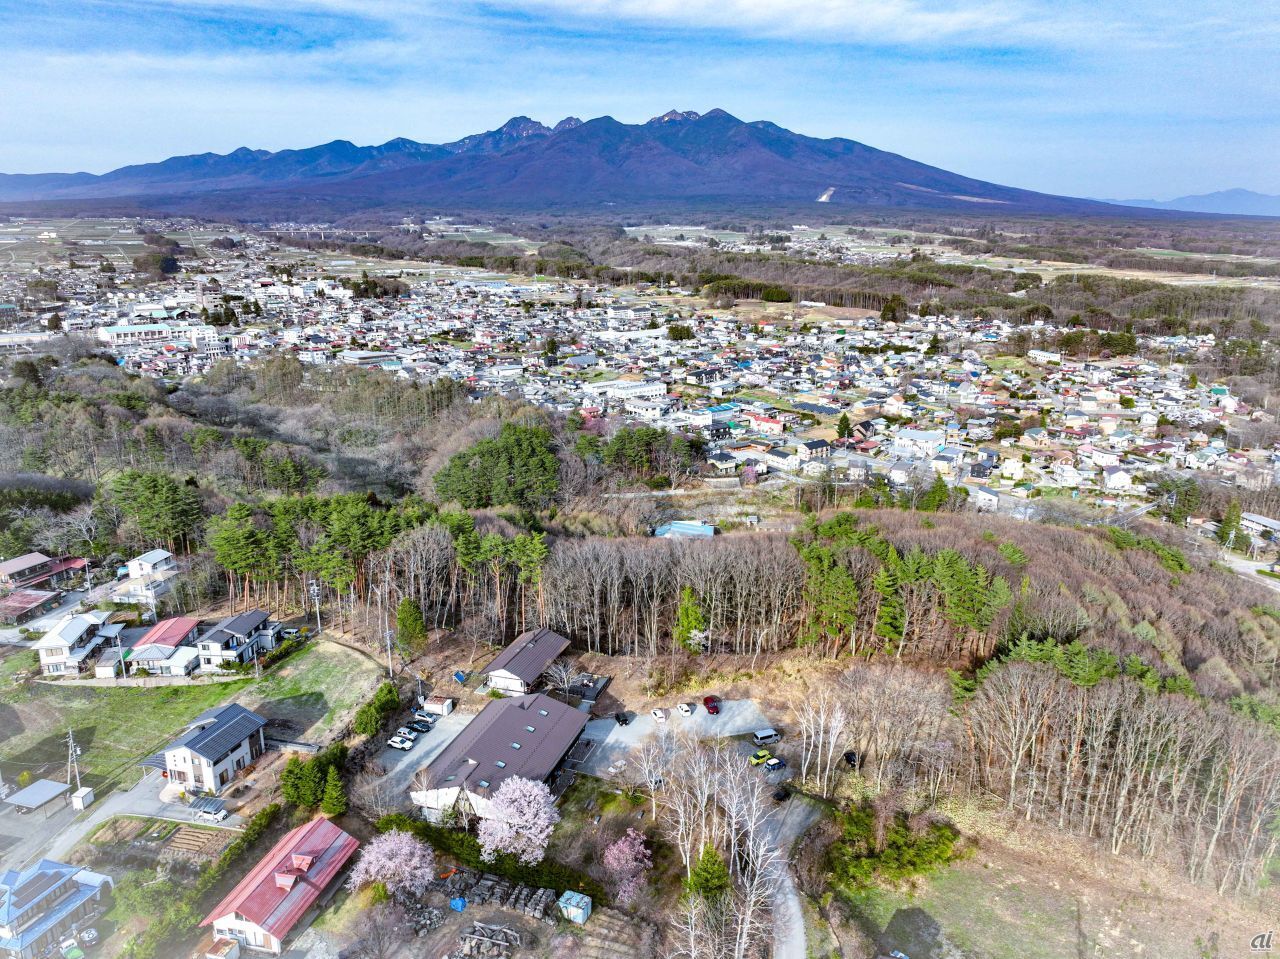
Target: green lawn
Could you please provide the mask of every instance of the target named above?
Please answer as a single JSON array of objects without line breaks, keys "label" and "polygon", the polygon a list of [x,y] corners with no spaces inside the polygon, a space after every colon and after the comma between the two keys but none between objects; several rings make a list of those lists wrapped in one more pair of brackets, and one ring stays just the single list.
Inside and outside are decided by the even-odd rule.
[{"label": "green lawn", "polygon": [[290,729],[284,734],[319,742],[333,733],[338,720],[368,699],[384,674],[381,668],[367,657],[344,646],[320,640],[287,660],[266,677],[244,689],[236,700],[268,718],[288,722]]},{"label": "green lawn", "polygon": [[[134,782],[140,773],[137,761],[160,750],[197,714],[224,701],[248,684],[249,680],[218,684],[148,688],[101,688],[32,682],[16,686],[0,678],[0,762],[11,780],[24,771],[37,773],[44,764],[65,762],[67,751],[65,739],[70,728],[80,749],[81,778],[99,788],[121,781]],[[0,667],[11,676],[14,660],[26,657],[7,657]]]}]

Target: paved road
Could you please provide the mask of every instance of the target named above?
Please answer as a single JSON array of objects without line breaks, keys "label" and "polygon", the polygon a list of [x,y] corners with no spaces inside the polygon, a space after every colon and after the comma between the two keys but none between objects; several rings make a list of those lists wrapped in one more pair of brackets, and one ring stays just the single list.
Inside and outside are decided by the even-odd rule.
[{"label": "paved road", "polygon": [[1223,551],[1219,557],[1219,561],[1230,568],[1239,575],[1253,583],[1260,584],[1276,592],[1280,592],[1280,581],[1270,576],[1259,575],[1258,570],[1269,568],[1269,563],[1246,560],[1240,556]]},{"label": "paved road", "polygon": [[[406,804],[409,802],[408,795],[414,775],[440,753],[466,726],[475,716],[456,711],[439,719],[430,733],[420,735],[413,749],[407,752],[384,747],[380,760],[386,772],[386,779],[392,794],[403,798]],[[406,721],[411,717],[401,716],[401,722]]]},{"label": "paved road", "polygon": [[785,864],[780,873],[773,906],[774,942],[773,959],[808,959],[806,931],[800,895],[793,878],[790,866],[792,846],[821,815],[820,807],[804,797],[797,795],[780,807],[770,820],[775,842],[781,853]]},{"label": "paved road", "polygon": [[[610,767],[620,760],[631,759],[632,752],[653,736],[661,726],[668,728],[674,733],[687,732],[699,739],[717,739],[747,734],[771,724],[754,701],[748,700],[727,700],[722,702],[720,715],[710,715],[699,701],[690,717],[683,717],[676,712],[674,702],[666,708],[668,718],[660,725],[650,713],[633,714],[629,726],[619,726],[613,718],[589,721],[583,738],[597,743],[580,768],[584,773],[604,779],[616,778],[631,779],[623,772],[610,772]],[[634,767],[634,762],[630,762],[627,771]]]},{"label": "paved road", "polygon": [[[161,791],[166,782],[157,770],[150,771],[130,789],[115,791],[83,812],[78,812],[69,805],[61,806],[61,800],[55,800],[56,811],[47,816],[39,810],[20,816],[10,807],[4,805],[0,817],[0,835],[11,841],[0,856],[0,867],[18,869],[41,857],[61,860],[100,824],[115,816],[128,815],[190,823],[196,821],[190,809],[183,802],[169,802],[161,798]],[[221,824],[221,828],[236,829],[242,824],[239,817],[231,816]]]}]

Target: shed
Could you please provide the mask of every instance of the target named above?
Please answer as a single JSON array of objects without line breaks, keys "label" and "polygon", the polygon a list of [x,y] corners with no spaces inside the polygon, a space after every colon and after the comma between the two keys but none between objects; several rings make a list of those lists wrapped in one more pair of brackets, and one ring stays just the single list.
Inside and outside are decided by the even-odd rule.
[{"label": "shed", "polygon": [[57,798],[64,795],[71,790],[70,784],[45,779],[41,779],[3,800],[9,804],[15,806],[20,814],[28,813],[34,810],[42,808]]},{"label": "shed", "polygon": [[570,921],[580,925],[585,924],[591,913],[592,907],[592,898],[586,894],[567,889],[558,901],[561,914]]}]

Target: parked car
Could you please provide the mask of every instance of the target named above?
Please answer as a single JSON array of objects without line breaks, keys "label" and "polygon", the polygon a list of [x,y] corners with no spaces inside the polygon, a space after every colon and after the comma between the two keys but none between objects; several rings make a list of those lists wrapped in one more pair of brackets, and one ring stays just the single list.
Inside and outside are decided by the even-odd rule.
[{"label": "parked car", "polygon": [[85,954],[74,938],[70,938],[61,942],[59,948],[60,953],[63,959],[84,959]]},{"label": "parked car", "polygon": [[684,717],[688,717],[692,715],[693,711],[693,705],[686,703],[679,703],[676,708],[679,714]]},{"label": "parked car", "polygon": [[749,764],[753,766],[758,766],[766,763],[772,758],[772,754],[766,749],[758,749],[758,750],[749,757]]},{"label": "parked car", "polygon": [[703,704],[709,715],[717,715],[720,713],[722,700],[717,696],[709,695],[703,698]]},{"label": "parked car", "polygon": [[302,634],[302,629],[295,627],[287,627],[281,631],[282,638],[293,638]]},{"label": "parked car", "polygon": [[766,771],[771,773],[780,771],[787,768],[787,764],[783,758],[774,756],[765,761],[763,765]]},{"label": "parked car", "polygon": [[412,718],[417,721],[432,727],[439,718],[438,714],[431,714],[420,709],[412,712]]},{"label": "parked car", "polygon": [[788,800],[791,794],[789,789],[784,786],[779,786],[772,794],[772,799],[776,802],[784,802]]},{"label": "parked car", "polygon": [[230,816],[226,808],[214,810],[203,810],[197,813],[198,818],[205,822],[218,823],[225,821]]},{"label": "parked car", "polygon": [[414,741],[397,735],[388,740],[387,745],[391,748],[403,751],[408,751],[412,749],[414,745]]},{"label": "parked car", "polygon": [[431,724],[425,722],[420,720],[411,720],[406,723],[407,728],[419,734],[424,734],[430,732],[432,728]]},{"label": "parked car", "polygon": [[629,725],[630,721],[631,721],[629,716],[625,711],[620,711],[614,714],[615,722],[620,726],[624,726]]},{"label": "parked car", "polygon": [[780,741],[781,737],[780,733],[771,727],[758,730],[753,733],[753,741],[756,746],[764,746],[774,744]]},{"label": "parked car", "polygon": [[407,739],[414,742],[418,737],[418,733],[407,727],[403,726],[396,730],[395,736]]},{"label": "parked car", "polygon": [[79,934],[79,938],[82,943],[87,945],[91,945],[97,942],[99,937],[96,928],[89,927],[83,930]]},{"label": "parked car", "polygon": [[666,710],[661,707],[654,707],[651,713],[655,721],[660,723],[666,721],[667,717]]},{"label": "parked car", "polygon": [[889,953],[890,959],[910,959],[907,955],[902,952],[898,950],[893,950]]}]

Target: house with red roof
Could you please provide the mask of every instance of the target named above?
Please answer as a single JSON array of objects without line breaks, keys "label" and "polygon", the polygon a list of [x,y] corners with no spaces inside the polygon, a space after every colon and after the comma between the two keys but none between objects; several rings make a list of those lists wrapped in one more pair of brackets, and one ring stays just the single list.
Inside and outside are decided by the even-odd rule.
[{"label": "house with red roof", "polygon": [[212,927],[215,951],[233,942],[252,951],[278,955],[283,951],[283,942],[317,904],[357,850],[359,841],[325,818],[317,818],[287,833],[275,846],[202,921],[201,927]]},{"label": "house with red roof", "polygon": [[149,629],[134,645],[127,655],[128,671],[134,675],[144,674],[166,676],[188,676],[199,666],[199,653],[194,644],[200,623],[197,618],[180,616],[161,620]]}]

